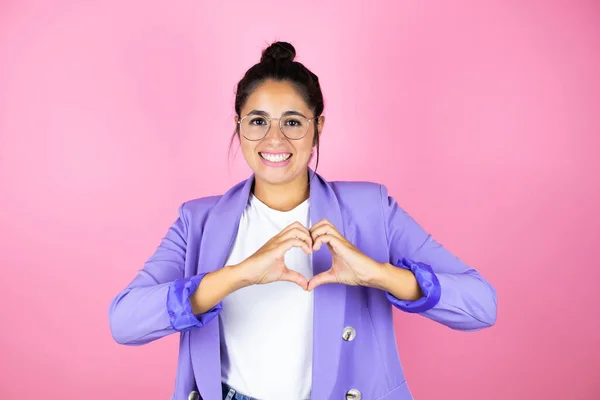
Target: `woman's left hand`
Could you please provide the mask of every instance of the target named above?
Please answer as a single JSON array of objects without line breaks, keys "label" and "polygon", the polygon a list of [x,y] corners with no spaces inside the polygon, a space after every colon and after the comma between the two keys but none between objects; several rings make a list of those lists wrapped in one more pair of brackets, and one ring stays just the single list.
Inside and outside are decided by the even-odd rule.
[{"label": "woman's left hand", "polygon": [[347,240],[328,220],[323,219],[311,227],[310,233],[313,240],[313,250],[316,251],[320,249],[323,243],[327,245],[332,255],[332,265],[330,269],[314,276],[310,280],[308,284],[308,290],[311,290],[323,284],[332,283],[338,283],[356,286],[369,286],[369,282],[371,282],[383,268],[382,264],[377,262],[364,254]]}]

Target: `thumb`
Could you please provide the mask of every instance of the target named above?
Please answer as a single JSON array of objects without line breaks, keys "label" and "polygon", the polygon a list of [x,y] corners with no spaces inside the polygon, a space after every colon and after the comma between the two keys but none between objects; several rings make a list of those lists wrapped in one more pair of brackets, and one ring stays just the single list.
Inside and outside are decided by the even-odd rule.
[{"label": "thumb", "polygon": [[303,290],[307,290],[308,282],[306,278],[301,274],[296,271],[291,270],[287,268],[285,268],[279,279],[281,281],[287,281],[292,282],[300,286]]},{"label": "thumb", "polygon": [[337,283],[338,281],[336,276],[332,269],[326,271],[316,275],[312,277],[309,281],[307,290],[312,290],[319,286],[323,284],[332,283]]}]

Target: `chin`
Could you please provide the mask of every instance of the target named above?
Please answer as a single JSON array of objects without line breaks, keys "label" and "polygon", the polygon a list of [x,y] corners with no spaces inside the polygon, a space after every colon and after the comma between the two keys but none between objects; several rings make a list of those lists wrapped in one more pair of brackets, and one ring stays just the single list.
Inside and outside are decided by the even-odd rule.
[{"label": "chin", "polygon": [[258,177],[262,180],[270,184],[274,185],[287,183],[293,179],[293,175],[289,169],[285,168],[284,172],[282,167],[282,171],[275,171],[262,169],[255,174]]},{"label": "chin", "polygon": [[255,176],[263,181],[273,185],[284,184],[293,181],[297,174],[298,170],[293,163],[283,167],[271,167],[264,165],[259,161],[259,164],[255,170],[254,169]]}]

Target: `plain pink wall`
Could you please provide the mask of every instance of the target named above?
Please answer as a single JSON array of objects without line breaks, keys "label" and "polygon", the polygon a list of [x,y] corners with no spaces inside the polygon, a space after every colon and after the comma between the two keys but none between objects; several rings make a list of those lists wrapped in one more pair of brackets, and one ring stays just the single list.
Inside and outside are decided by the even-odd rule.
[{"label": "plain pink wall", "polygon": [[600,3],[591,1],[518,1],[254,2],[208,1],[4,1],[0,5],[0,260],[1,269],[0,398],[93,399],[168,399],[174,384],[178,339],[175,335],[138,348],[120,346],[111,340],[107,314],[109,302],[133,277],[175,219],[178,205],[186,199],[220,193],[249,174],[240,153],[228,160],[226,153],[233,126],[233,95],[236,82],[260,56],[260,50],[274,39],[289,40],[298,48],[298,58],[319,75],[326,97],[326,122],[319,170],[327,179],[370,180],[385,183],[399,201],[433,235],[492,282],[500,295],[497,326],[477,333],[459,333],[417,316],[396,313],[399,348],[411,389],[419,400],[598,399],[600,395],[599,209],[600,87]]}]

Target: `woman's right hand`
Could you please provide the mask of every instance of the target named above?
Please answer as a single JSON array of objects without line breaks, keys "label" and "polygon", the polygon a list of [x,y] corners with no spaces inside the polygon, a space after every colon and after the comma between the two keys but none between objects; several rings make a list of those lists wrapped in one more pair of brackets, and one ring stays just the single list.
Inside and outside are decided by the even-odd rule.
[{"label": "woman's right hand", "polygon": [[285,228],[278,234],[271,239],[251,256],[237,266],[242,278],[247,285],[260,284],[265,284],[277,281],[289,281],[297,284],[305,290],[307,290],[308,282],[306,278],[298,272],[288,269],[285,264],[284,257],[287,251],[294,247],[301,248],[308,255],[312,253],[313,242],[308,229],[298,222],[294,222]]}]

